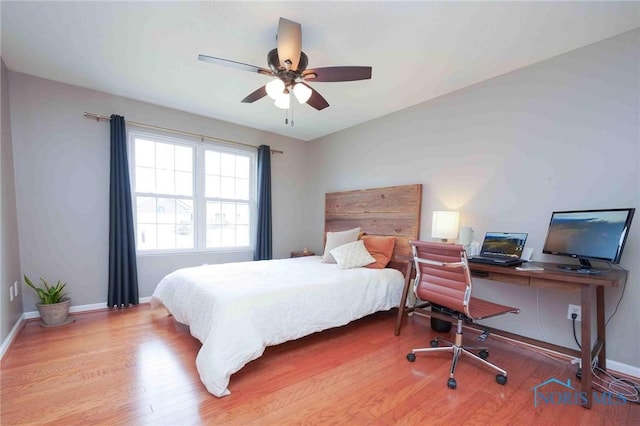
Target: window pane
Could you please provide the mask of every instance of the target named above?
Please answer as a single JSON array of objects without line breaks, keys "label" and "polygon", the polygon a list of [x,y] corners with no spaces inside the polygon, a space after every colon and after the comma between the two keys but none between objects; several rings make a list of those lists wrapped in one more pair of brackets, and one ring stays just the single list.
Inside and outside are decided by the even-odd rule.
[{"label": "window pane", "polygon": [[215,175],[220,175],[220,153],[212,151],[205,151],[205,173]]},{"label": "window pane", "polygon": [[207,224],[218,224],[222,223],[221,208],[221,203],[217,202],[207,202],[206,217]]},{"label": "window pane", "polygon": [[220,225],[207,225],[206,243],[206,247],[210,248],[221,247],[221,242]]},{"label": "window pane", "polygon": [[192,148],[183,146],[175,146],[175,170],[180,171],[189,172],[193,172],[193,153]]},{"label": "window pane", "polygon": [[156,171],[156,183],[157,193],[168,194],[175,194],[175,184],[174,180],[175,176],[173,171],[169,171],[158,169]]},{"label": "window pane", "polygon": [[225,153],[221,153],[220,157],[221,169],[220,174],[223,176],[235,176],[235,155]]},{"label": "window pane", "polygon": [[162,143],[156,143],[156,167],[161,169],[170,170],[175,170],[174,159],[174,145],[170,144]]},{"label": "window pane", "polygon": [[136,242],[138,250],[142,250],[155,249],[157,242],[156,228],[155,224],[142,224],[138,223],[137,228],[137,238]]},{"label": "window pane", "polygon": [[176,224],[175,205],[175,199],[159,198],[157,200],[157,222],[165,224]]},{"label": "window pane", "polygon": [[235,198],[235,179],[230,177],[221,177],[220,179],[221,183],[220,196],[222,198],[232,199]]},{"label": "window pane", "polygon": [[250,161],[249,157],[243,156],[236,156],[236,171],[235,173],[236,177],[248,179],[250,176]]},{"label": "window pane", "polygon": [[193,225],[193,201],[186,199],[176,199],[176,216],[178,224],[187,225]]},{"label": "window pane", "polygon": [[222,224],[234,224],[235,226],[236,220],[236,208],[235,203],[221,203]]},{"label": "window pane", "polygon": [[144,197],[138,196],[136,200],[136,213],[137,223],[156,223],[156,199],[153,197]]},{"label": "window pane", "polygon": [[136,167],[135,178],[135,182],[136,192],[142,192],[151,193],[155,192],[156,187],[155,182],[155,169],[143,167]]},{"label": "window pane", "polygon": [[243,200],[248,200],[249,198],[249,180],[247,179],[236,179],[235,186],[236,184],[236,196],[235,198]]},{"label": "window pane", "polygon": [[192,173],[188,172],[181,172],[177,171],[175,174],[175,191],[176,195],[186,195],[190,196],[193,195],[193,182]]},{"label": "window pane", "polygon": [[151,141],[135,138],[135,164],[138,166],[155,167],[155,143]]},{"label": "window pane", "polygon": [[250,244],[250,227],[247,225],[238,225],[236,228],[236,245],[239,246],[249,246]]},{"label": "window pane", "polygon": [[220,243],[222,247],[230,247],[236,245],[235,230],[235,225],[221,225],[221,239]]},{"label": "window pane", "polygon": [[179,225],[176,229],[177,236],[176,237],[176,248],[180,248],[184,249],[189,248],[193,248],[194,244],[193,243],[193,225]]},{"label": "window pane", "polygon": [[175,233],[176,229],[175,225],[161,224],[157,226],[157,233],[158,237],[157,246],[158,249],[171,249],[176,248],[176,242]]},{"label": "window pane", "polygon": [[205,178],[205,197],[210,198],[220,198],[220,177],[218,176],[207,175]]},{"label": "window pane", "polygon": [[249,225],[249,219],[250,221],[249,214],[249,205],[247,204],[238,203],[236,206],[236,210],[237,216],[236,223],[238,224]]}]

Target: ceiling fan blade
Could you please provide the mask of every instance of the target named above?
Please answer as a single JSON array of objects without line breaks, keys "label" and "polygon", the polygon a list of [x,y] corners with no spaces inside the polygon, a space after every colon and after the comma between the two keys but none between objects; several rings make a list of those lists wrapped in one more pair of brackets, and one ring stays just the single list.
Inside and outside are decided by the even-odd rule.
[{"label": "ceiling fan blade", "polygon": [[252,65],[234,61],[225,59],[208,56],[200,54],[198,57],[199,60],[212,63],[219,65],[230,67],[247,71],[254,72],[267,75],[273,75],[272,71],[259,67]]},{"label": "ceiling fan blade", "polygon": [[329,107],[329,103],[314,89],[308,85],[301,82],[297,84],[302,84],[306,86],[311,89],[312,93],[310,97],[306,103],[316,109],[321,110],[327,107]]},{"label": "ceiling fan blade", "polygon": [[337,82],[363,80],[370,79],[372,72],[372,68],[367,66],[338,66],[336,67],[328,67],[312,69],[304,71],[302,77],[311,80],[318,82]]},{"label": "ceiling fan blade", "polygon": [[262,98],[267,95],[266,88],[266,86],[262,86],[244,98],[241,102],[244,103],[252,103]]},{"label": "ceiling fan blade", "polygon": [[301,26],[300,24],[281,17],[279,21],[277,37],[277,51],[281,67],[292,70],[297,70],[301,52]]}]

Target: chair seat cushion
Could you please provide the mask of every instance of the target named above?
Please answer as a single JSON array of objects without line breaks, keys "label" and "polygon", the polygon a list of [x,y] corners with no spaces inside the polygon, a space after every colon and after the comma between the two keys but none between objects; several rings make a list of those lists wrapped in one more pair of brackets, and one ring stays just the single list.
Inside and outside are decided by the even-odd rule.
[{"label": "chair seat cushion", "polygon": [[507,313],[519,313],[519,309],[512,307],[491,302],[473,297],[471,297],[469,303],[469,312],[472,319],[480,319],[487,318]]}]

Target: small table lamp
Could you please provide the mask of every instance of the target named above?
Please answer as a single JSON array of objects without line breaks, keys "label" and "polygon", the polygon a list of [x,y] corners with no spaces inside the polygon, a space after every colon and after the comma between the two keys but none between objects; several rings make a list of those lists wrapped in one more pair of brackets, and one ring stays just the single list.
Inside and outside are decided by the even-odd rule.
[{"label": "small table lamp", "polygon": [[441,239],[442,242],[446,242],[450,239],[454,239],[458,237],[459,216],[459,212],[455,211],[433,211],[432,232],[432,237],[435,238]]}]

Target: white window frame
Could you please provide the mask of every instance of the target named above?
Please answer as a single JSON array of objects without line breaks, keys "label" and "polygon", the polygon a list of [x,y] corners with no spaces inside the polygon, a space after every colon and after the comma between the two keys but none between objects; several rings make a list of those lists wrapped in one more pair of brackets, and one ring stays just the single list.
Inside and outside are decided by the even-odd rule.
[{"label": "white window frame", "polygon": [[[253,251],[255,247],[257,220],[257,151],[250,148],[240,148],[222,143],[196,141],[187,137],[174,137],[156,133],[131,130],[128,132],[128,145],[130,182],[133,212],[133,221],[136,228],[136,254],[141,255],[168,254],[215,252],[238,252]],[[193,188],[194,216],[193,222],[194,234],[194,248],[154,249],[138,249],[137,236],[137,216],[136,199],[137,195],[146,195],[146,193],[137,193],[135,185],[136,179],[134,142],[135,138],[140,138],[177,145],[189,146],[193,148]],[[208,199],[205,195],[205,153],[208,149],[223,153],[248,156],[250,160],[249,193],[249,238],[250,242],[248,246],[210,247],[206,247],[206,203]],[[225,199],[219,198],[220,201],[238,202],[238,199]],[[148,194],[152,196],[163,196],[160,194]],[[186,196],[182,198],[190,198]]]}]

